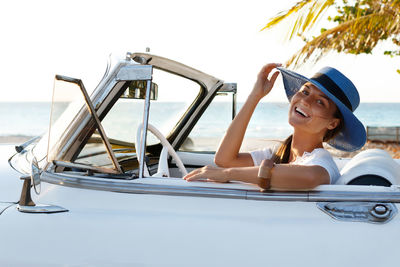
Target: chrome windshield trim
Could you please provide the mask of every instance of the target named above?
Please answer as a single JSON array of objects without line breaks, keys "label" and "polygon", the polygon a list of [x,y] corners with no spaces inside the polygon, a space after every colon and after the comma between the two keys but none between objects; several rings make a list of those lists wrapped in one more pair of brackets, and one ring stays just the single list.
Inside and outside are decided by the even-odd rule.
[{"label": "chrome windshield trim", "polygon": [[[138,183],[137,180],[125,181],[101,178],[88,178],[73,174],[63,174],[47,172],[43,172],[41,176],[41,180],[52,184],[78,188],[124,193],[166,195],[177,196],[202,197],[207,197],[233,199],[241,199],[267,201],[292,201],[315,202],[349,201],[370,202],[374,201],[400,203],[400,192],[375,192],[353,191],[305,191],[273,191],[261,192],[256,190],[238,189],[207,187],[186,186],[166,185]],[[140,180],[142,181],[146,179],[146,178]]]}]

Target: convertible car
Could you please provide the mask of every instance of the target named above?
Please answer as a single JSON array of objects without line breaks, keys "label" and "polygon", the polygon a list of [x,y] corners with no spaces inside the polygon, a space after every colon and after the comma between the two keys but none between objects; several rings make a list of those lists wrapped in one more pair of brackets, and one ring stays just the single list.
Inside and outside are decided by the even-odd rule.
[{"label": "convertible car", "polygon": [[59,75],[55,77],[49,132],[18,146],[1,145],[0,214],[0,266],[336,266],[391,266],[395,265],[400,237],[400,218],[397,214],[400,200],[400,163],[381,150],[367,150],[352,158],[334,158],[343,174],[336,185],[322,185],[307,191],[281,191],[273,189],[262,192],[256,185],[237,183],[188,182],[180,178],[192,169],[212,164],[216,146],[217,138],[202,138],[199,134],[207,125],[208,111],[220,96],[232,102],[232,107],[217,114],[231,120],[236,114],[236,84],[229,83],[172,60],[146,53],[128,53],[124,59],[110,59],[104,76],[90,96],[81,80]]}]

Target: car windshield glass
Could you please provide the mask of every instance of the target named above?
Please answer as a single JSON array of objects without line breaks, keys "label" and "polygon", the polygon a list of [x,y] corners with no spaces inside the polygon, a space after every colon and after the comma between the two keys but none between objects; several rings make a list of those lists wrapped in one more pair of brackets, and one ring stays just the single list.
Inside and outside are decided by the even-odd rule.
[{"label": "car windshield glass", "polygon": [[[217,94],[214,99],[207,108],[180,148],[179,151],[194,152],[198,151],[205,152],[215,152],[217,149],[219,144],[227,129],[232,121],[232,95],[227,93],[223,94]],[[218,117],[214,115],[218,113]]]},{"label": "car windshield glass", "polygon": [[[153,82],[158,88],[157,100],[152,100],[150,106],[149,123],[156,127],[166,138],[169,135],[179,121],[184,115],[190,106],[195,100],[199,94],[201,89],[200,85],[190,80],[158,69],[153,69]],[[136,141],[137,130],[143,119],[144,99],[137,99],[120,97],[115,103],[102,120],[102,124],[118,161],[125,171],[137,168],[136,151],[135,145]],[[80,152],[74,160],[74,162],[99,167],[109,167],[110,163],[103,147],[98,131],[96,129],[90,137]],[[147,146],[153,146],[161,142],[152,134],[148,132],[147,142]],[[125,91],[120,93],[123,97],[130,94]],[[150,162],[154,161],[150,156]]]},{"label": "car windshield glass", "polygon": [[78,85],[74,83],[66,82],[55,78],[54,83],[52,105],[49,130],[48,143],[47,161],[49,162],[55,159],[56,156],[54,150],[49,149],[57,147],[57,142],[63,138],[61,138],[64,133],[65,129],[69,126],[73,119],[80,110],[85,107],[85,103],[84,98],[80,89]]}]

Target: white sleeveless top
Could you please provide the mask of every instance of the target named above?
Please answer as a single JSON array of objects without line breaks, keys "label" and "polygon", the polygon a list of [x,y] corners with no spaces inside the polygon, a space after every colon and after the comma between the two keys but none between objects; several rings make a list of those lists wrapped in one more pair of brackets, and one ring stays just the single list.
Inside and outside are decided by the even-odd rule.
[{"label": "white sleeveless top", "polygon": [[[328,171],[330,178],[330,184],[334,184],[339,179],[340,175],[339,170],[330,153],[326,150],[322,148],[317,148],[310,152],[305,152],[301,157],[297,157],[295,161],[290,163],[291,164],[310,166],[317,165],[322,167]],[[251,151],[250,154],[253,160],[254,166],[259,166],[264,159],[268,159],[272,158],[273,154],[272,150],[269,148],[265,148],[260,150]]]}]

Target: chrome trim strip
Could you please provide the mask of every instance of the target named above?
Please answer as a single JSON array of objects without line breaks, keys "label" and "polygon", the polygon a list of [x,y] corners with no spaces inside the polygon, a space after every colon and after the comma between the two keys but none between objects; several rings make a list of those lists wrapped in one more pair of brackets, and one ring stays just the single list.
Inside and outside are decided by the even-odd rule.
[{"label": "chrome trim strip", "polygon": [[287,191],[289,192],[281,191],[272,191],[270,190],[265,192],[257,191],[247,191],[247,195],[246,199],[251,200],[255,200],[272,201],[270,200],[279,201],[301,201],[305,202],[309,201],[308,196],[308,192],[293,192]]},{"label": "chrome trim strip", "polygon": [[400,192],[355,192],[347,191],[349,192],[343,191],[310,191],[309,194],[309,201],[318,202],[342,201],[363,202],[372,202],[376,201],[387,202],[393,202],[400,203]]},{"label": "chrome trim strip", "polygon": [[126,182],[110,181],[111,179],[98,178],[84,179],[77,175],[61,175],[53,173],[43,172],[41,177],[43,181],[53,184],[78,188],[98,190],[124,193],[145,194],[167,195],[176,196],[212,197],[220,198],[241,199],[246,199],[246,190],[212,188],[202,188],[191,186],[187,187],[171,186],[146,184],[131,182]]},{"label": "chrome trim strip", "polygon": [[119,181],[111,179],[99,178],[83,178],[79,175],[50,173],[51,172],[43,172],[41,176],[42,181],[57,185],[61,185],[78,188],[125,193],[166,195],[177,196],[202,197],[224,198],[231,199],[241,199],[267,201],[292,201],[315,202],[349,201],[368,202],[387,202],[400,203],[400,192],[382,192],[328,191],[310,191],[306,192],[300,191],[269,191],[265,192],[241,189],[231,189],[207,187],[182,186],[146,184],[131,181]]}]

